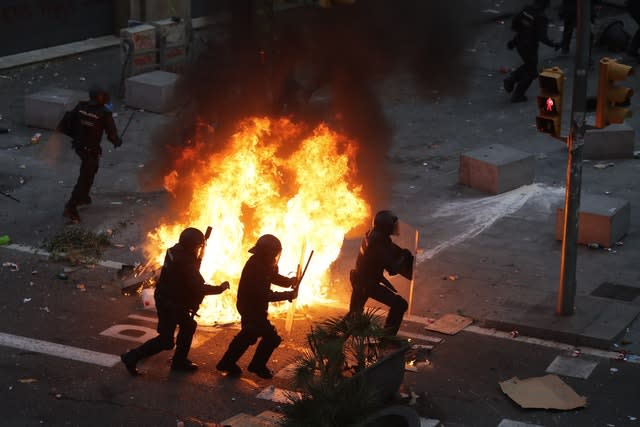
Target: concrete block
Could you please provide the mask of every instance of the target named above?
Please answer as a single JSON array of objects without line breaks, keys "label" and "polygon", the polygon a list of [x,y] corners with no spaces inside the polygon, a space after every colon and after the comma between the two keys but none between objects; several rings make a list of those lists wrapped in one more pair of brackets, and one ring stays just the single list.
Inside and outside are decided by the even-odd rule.
[{"label": "concrete block", "polygon": [[151,23],[156,29],[156,44],[158,48],[158,56],[160,68],[167,71],[177,71],[185,64],[187,56],[187,44],[186,29],[184,21],[176,22],[171,19],[163,19]]},{"label": "concrete block", "polygon": [[535,160],[532,154],[499,144],[495,144],[474,150],[461,155],[459,169],[459,182],[463,184],[481,191],[493,194],[499,194],[532,183],[534,178]]},{"label": "concrete block", "polygon": [[65,89],[51,88],[35,93],[26,96],[24,102],[24,120],[26,125],[36,127],[53,130],[57,127],[65,112],[73,109],[78,102],[89,98],[88,92]]},{"label": "concrete block", "polygon": [[128,28],[121,29],[120,34],[122,47],[121,52],[121,63],[126,65],[125,72],[127,76],[131,76],[136,75],[153,70],[158,68],[158,60],[157,56],[158,52],[156,41],[156,27],[147,24],[143,24]]},{"label": "concrete block", "polygon": [[623,124],[613,124],[601,129],[588,129],[585,133],[584,140],[583,157],[586,159],[595,159],[632,158],[634,150],[635,132],[633,128],[624,122]]},{"label": "concrete block", "polygon": [[[630,204],[627,200],[615,198],[604,195],[597,195],[581,194],[580,207],[578,215],[578,243],[583,244],[596,243],[603,247],[611,247],[618,241],[628,232],[630,221]],[[557,207],[556,220],[556,227],[555,234],[556,240],[562,240],[562,234],[564,226],[564,206]]]},{"label": "concrete block", "polygon": [[173,107],[175,91],[179,76],[177,74],[159,70],[157,70],[131,77],[126,80],[125,85],[125,102],[129,106],[154,112],[161,113],[168,111]]}]

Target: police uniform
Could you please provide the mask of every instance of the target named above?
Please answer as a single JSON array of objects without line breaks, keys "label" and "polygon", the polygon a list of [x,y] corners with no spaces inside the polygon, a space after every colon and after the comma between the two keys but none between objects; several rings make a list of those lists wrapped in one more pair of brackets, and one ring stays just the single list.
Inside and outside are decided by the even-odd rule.
[{"label": "police uniform", "polygon": [[397,293],[391,284],[384,276],[385,269],[391,275],[397,274],[403,266],[409,263],[413,264],[413,255],[406,249],[402,249],[395,245],[390,238],[393,228],[393,223],[397,222],[397,218],[390,211],[381,211],[376,216],[389,216],[392,223],[382,224],[374,220],[374,228],[368,231],[362,241],[356,261],[355,269],[350,271],[350,279],[352,290],[349,309],[349,313],[361,313],[364,309],[366,301],[371,298],[388,306],[389,311],[384,325],[392,335],[397,334],[408,305],[407,301]]},{"label": "police uniform", "polygon": [[268,321],[268,306],[270,302],[291,300],[297,296],[297,291],[275,292],[270,289],[271,284],[286,288],[296,286],[296,277],[288,278],[278,273],[277,258],[281,249],[276,248],[272,251],[263,251],[259,239],[257,245],[249,251],[254,253],[248,260],[243,269],[239,283],[236,306],[241,316],[241,331],[234,337],[225,353],[215,368],[232,376],[241,375],[241,370],[236,363],[249,347],[260,340],[253,357],[248,366],[248,370],[265,379],[271,378],[272,374],[266,365],[273,352],[281,342],[281,338],[278,334],[276,328]]},{"label": "police uniform", "polygon": [[504,87],[506,91],[512,93],[511,102],[522,102],[527,100],[525,93],[533,81],[538,75],[538,47],[540,43],[558,49],[560,45],[550,40],[547,34],[548,19],[543,12],[548,5],[548,0],[538,0],[532,5],[528,5],[515,16],[512,22],[512,30],[516,32],[515,37],[506,45],[510,49],[515,48],[524,63],[513,71],[504,81]]},{"label": "police uniform", "polygon": [[[154,295],[158,319],[157,336],[121,356],[122,361],[132,375],[137,375],[136,365],[138,361],[165,350],[170,350],[174,348],[174,334],[177,327],[180,327],[175,342],[175,350],[171,366],[172,370],[185,371],[192,371],[198,367],[187,358],[197,325],[194,315],[204,296],[220,294],[230,287],[226,282],[218,286],[206,285],[205,281],[199,271],[197,252],[199,241],[205,242],[200,231],[189,227],[182,234],[187,234],[186,240],[181,234],[181,242],[168,249],[165,256],[164,263],[155,290]],[[196,238],[196,242],[189,242],[190,233]]]},{"label": "police uniform", "polygon": [[99,161],[102,151],[100,143],[104,132],[114,147],[118,147],[123,143],[118,135],[111,111],[104,105],[109,96],[104,92],[92,91],[91,100],[78,103],[74,109],[66,114],[57,129],[72,138],[72,147],[81,160],[79,175],[71,196],[65,207],[64,216],[68,217],[75,222],[80,220],[76,206],[91,203],[91,199],[89,193],[99,166]]}]

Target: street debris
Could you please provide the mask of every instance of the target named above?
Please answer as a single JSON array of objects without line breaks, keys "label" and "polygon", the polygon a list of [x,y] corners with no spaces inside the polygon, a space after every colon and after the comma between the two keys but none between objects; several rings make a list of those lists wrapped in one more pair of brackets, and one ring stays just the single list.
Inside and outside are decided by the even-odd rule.
[{"label": "street debris", "polygon": [[272,384],[261,391],[256,397],[261,399],[274,401],[274,402],[287,404],[302,398],[302,393],[290,391],[274,387]]},{"label": "street debris", "polygon": [[451,274],[453,275],[444,276],[443,279],[444,280],[455,281],[459,279],[459,275],[455,274]]},{"label": "street debris", "polygon": [[512,330],[510,333],[511,337],[513,338],[517,338],[519,335],[519,331],[517,330]]},{"label": "street debris", "polygon": [[24,298],[23,301],[23,303],[27,303],[31,301],[33,299],[31,298]]},{"label": "street debris", "polygon": [[636,151],[633,152],[633,157],[637,159],[640,159],[640,150]]},{"label": "street debris", "polygon": [[87,291],[86,290],[86,288],[85,284],[81,283],[80,283],[76,285],[76,288],[83,292]]},{"label": "street debris", "polygon": [[445,314],[434,322],[427,325],[424,328],[428,330],[439,332],[449,335],[454,335],[468,326],[473,323],[473,319],[467,317],[461,316],[454,314]]},{"label": "street debris", "polygon": [[0,237],[0,245],[6,245],[10,244],[10,237],[7,235],[3,235],[1,236]]},{"label": "street debris", "polygon": [[499,383],[502,391],[523,408],[555,409],[562,410],[570,410],[586,406],[587,402],[586,397],[577,395],[573,389],[565,383],[556,375],[551,374],[540,377],[534,377],[522,380],[517,377]]},{"label": "street debris", "polygon": [[141,297],[143,308],[149,310],[155,310],[154,288],[144,288],[141,293]]},{"label": "street debris", "polygon": [[618,371],[618,369],[616,368],[610,368],[610,372],[613,373],[617,373]]},{"label": "street debris", "polygon": [[597,163],[593,165],[594,168],[599,169],[605,169],[610,167],[614,167],[616,165],[612,162],[607,162],[609,163]]},{"label": "street debris", "polygon": [[418,372],[422,368],[429,367],[431,363],[428,357],[431,351],[435,347],[432,345],[413,344],[405,356],[405,370],[414,372]]},{"label": "street debris", "polygon": [[2,265],[2,267],[7,267],[11,270],[9,271],[19,271],[19,267],[16,263],[12,262],[3,262]]},{"label": "street debris", "polygon": [[50,252],[53,259],[61,259],[70,261],[75,264],[82,264],[93,263],[102,256],[103,249],[110,246],[110,236],[103,232],[97,234],[81,228],[69,228],[44,241],[43,248]]},{"label": "street debris", "polygon": [[68,275],[64,273],[60,273],[56,275],[56,279],[57,278],[61,280],[66,280],[68,279]]},{"label": "street debris", "polygon": [[37,382],[37,379],[33,378],[22,378],[17,381],[24,384],[33,383]]},{"label": "street debris", "polygon": [[586,246],[590,249],[599,249],[600,247],[601,246],[597,243],[590,243]]}]

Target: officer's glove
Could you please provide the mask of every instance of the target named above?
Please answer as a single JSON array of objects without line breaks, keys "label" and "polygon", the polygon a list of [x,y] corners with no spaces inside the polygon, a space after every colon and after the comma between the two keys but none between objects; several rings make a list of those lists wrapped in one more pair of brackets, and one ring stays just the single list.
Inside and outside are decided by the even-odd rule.
[{"label": "officer's glove", "polygon": [[507,49],[509,50],[513,50],[515,46],[514,42],[515,41],[511,40],[507,43]]},{"label": "officer's glove", "polygon": [[297,298],[298,294],[298,289],[296,289],[292,291],[283,292],[283,297],[290,302]]},{"label": "officer's glove", "polygon": [[226,281],[222,283],[221,282],[220,286],[222,290],[222,292],[226,291],[226,290],[230,289],[230,285],[228,281]]},{"label": "officer's glove", "polygon": [[118,138],[117,140],[113,142],[114,147],[116,148],[121,146],[123,142],[121,138]]}]

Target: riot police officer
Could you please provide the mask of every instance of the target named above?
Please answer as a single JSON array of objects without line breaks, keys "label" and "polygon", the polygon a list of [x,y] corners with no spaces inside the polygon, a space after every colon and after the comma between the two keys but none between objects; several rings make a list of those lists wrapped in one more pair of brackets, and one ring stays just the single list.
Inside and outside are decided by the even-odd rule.
[{"label": "riot police officer", "polygon": [[99,162],[102,152],[100,143],[104,132],[115,148],[123,144],[117,132],[110,107],[110,98],[108,92],[101,88],[95,87],[90,90],[90,100],[79,102],[72,111],[66,113],[58,127],[59,130],[72,138],[72,147],[81,160],[79,176],[70,198],[65,206],[63,215],[76,224],[80,219],[77,206],[85,204],[91,204],[92,200],[89,194],[99,167]]},{"label": "riot police officer", "polygon": [[[288,278],[278,273],[278,262],[282,249],[280,239],[270,234],[266,234],[261,236],[249,251],[252,255],[246,262],[242,272],[239,284],[236,305],[241,317],[241,331],[234,337],[225,353],[216,366],[217,370],[224,372],[233,377],[241,374],[242,370],[236,363],[249,347],[260,340],[253,357],[248,366],[248,370],[265,379],[273,378],[272,372],[266,365],[271,355],[281,342],[281,338],[278,334],[276,328],[268,321],[268,303],[272,302],[295,299],[297,295],[297,277]],[[270,289],[271,284],[286,288],[293,288],[293,291],[275,292]]]},{"label": "riot police officer", "polygon": [[349,310],[349,314],[362,312],[369,297],[388,306],[389,310],[384,326],[391,335],[396,335],[400,327],[404,314],[408,307],[407,301],[399,295],[394,287],[384,275],[384,270],[393,275],[403,272],[403,275],[412,274],[413,262],[413,256],[409,250],[401,248],[393,243],[390,236],[398,234],[398,217],[392,212],[388,210],[382,210],[375,215],[372,228],[366,234],[362,240],[355,267],[350,273],[350,280],[352,288]]},{"label": "riot police officer", "polygon": [[175,350],[171,366],[171,371],[193,371],[197,370],[197,365],[191,361],[187,357],[197,325],[194,316],[202,299],[206,295],[214,295],[222,293],[229,288],[229,282],[224,282],[218,286],[207,285],[199,272],[200,254],[205,242],[203,233],[198,229],[189,227],[185,229],[180,235],[178,243],[167,250],[163,266],[155,290],[154,295],[158,317],[157,336],[144,343],[140,346],[121,355],[121,359],[130,374],[134,376],[139,374],[136,365],[138,361],[165,350],[170,350],[174,348],[174,334],[177,326],[179,330],[175,343]]},{"label": "riot police officer", "polygon": [[515,48],[524,63],[509,74],[504,80],[504,88],[509,93],[513,92],[510,102],[523,102],[527,100],[525,93],[538,74],[538,48],[539,42],[559,50],[560,44],[549,39],[547,32],[548,20],[545,14],[545,10],[549,5],[549,0],[535,0],[533,4],[525,6],[521,11],[514,16],[512,23],[512,30],[516,33],[513,39],[508,42],[507,48],[511,50]]}]

